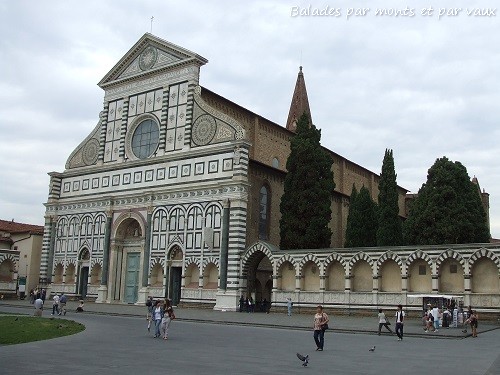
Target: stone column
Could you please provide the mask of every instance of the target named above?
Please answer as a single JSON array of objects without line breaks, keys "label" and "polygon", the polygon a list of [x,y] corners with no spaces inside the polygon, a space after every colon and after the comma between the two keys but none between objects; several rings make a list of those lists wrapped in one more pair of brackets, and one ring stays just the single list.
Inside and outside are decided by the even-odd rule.
[{"label": "stone column", "polygon": [[227,290],[227,279],[228,257],[229,231],[229,222],[230,208],[230,204],[229,200],[225,200],[223,204],[223,214],[222,231],[220,261],[220,278],[219,289],[223,291]]},{"label": "stone column", "polygon": [[471,281],[470,279],[471,275],[466,273],[465,275],[464,273],[464,302],[465,306],[470,306],[471,304]]},{"label": "stone column", "polygon": [[98,298],[96,299],[96,303],[102,303],[107,301],[108,295],[109,264],[110,260],[110,244],[111,236],[112,216],[112,212],[107,213],[105,231],[103,249],[103,265],[101,277],[101,283],[98,289]]},{"label": "stone column", "polygon": [[438,293],[439,288],[438,287],[439,279],[439,275],[437,274],[432,274],[432,293]]},{"label": "stone column", "polygon": [[402,292],[406,293],[408,290],[408,276],[409,275],[405,274],[403,275],[402,276]]},{"label": "stone column", "polygon": [[142,286],[139,291],[138,295],[138,299],[136,304],[141,305],[145,304],[148,297],[148,282],[150,266],[150,239],[151,231],[152,211],[152,207],[148,207],[144,237],[145,238],[143,259],[142,282]]}]

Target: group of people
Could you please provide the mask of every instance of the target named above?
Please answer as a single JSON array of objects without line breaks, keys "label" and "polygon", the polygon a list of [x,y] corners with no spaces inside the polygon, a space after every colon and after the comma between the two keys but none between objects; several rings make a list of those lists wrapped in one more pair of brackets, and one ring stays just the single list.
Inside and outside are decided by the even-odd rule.
[{"label": "group of people", "polygon": [[239,301],[239,312],[245,312],[249,313],[257,311],[269,313],[271,307],[271,303],[265,299],[260,302],[255,303],[253,298],[252,297],[252,296],[245,298],[241,294]]},{"label": "group of people", "polygon": [[31,289],[29,293],[30,299],[30,303],[33,304],[34,304],[36,299],[41,299],[44,304],[46,297],[46,291],[45,289],[41,289],[37,287],[38,288],[32,289]]},{"label": "group of people", "polygon": [[63,291],[60,296],[57,292],[54,296],[53,299],[52,314],[50,315],[56,315],[54,314],[61,315],[66,315],[66,310],[67,296],[66,296]]},{"label": "group of people", "polygon": [[[464,333],[467,333],[467,325],[471,325],[472,337],[477,337],[478,316],[476,311],[469,306],[468,310],[465,314],[462,312],[458,312],[459,308],[455,306],[452,313],[449,307],[445,306],[444,310],[439,309],[436,305],[432,306],[429,303],[427,311],[424,312],[422,319],[423,328],[425,332],[438,332],[440,327],[447,328],[451,325],[456,328],[458,325],[459,315],[460,313],[460,324],[462,321],[465,326]],[[462,319],[462,313],[467,317]]]},{"label": "group of people", "polygon": [[[66,306],[68,300],[66,295],[62,292],[63,293],[55,293],[52,299],[52,311],[51,316],[58,315],[58,316],[65,315],[67,311]],[[42,316],[43,311],[45,302],[44,297],[42,300],[42,294],[40,291],[40,295],[35,294],[35,298],[33,302],[35,309],[34,316]],[[84,301],[80,300],[78,305],[75,312],[84,312]]]},{"label": "group of people", "polygon": [[154,325],[155,333],[153,338],[158,338],[162,337],[164,340],[168,340],[169,328],[172,320],[175,319],[175,316],[173,308],[169,299],[162,300],[154,300],[153,297],[149,296],[146,302],[147,311],[146,320],[148,321],[147,328],[149,333],[153,323]]},{"label": "group of people", "polygon": [[[405,313],[403,310],[402,305],[398,305],[395,315],[395,332],[388,326],[391,324],[382,309],[379,309],[378,318],[379,324],[378,331],[378,335],[381,335],[381,330],[383,326],[392,334],[396,333],[399,341],[403,341]],[[328,329],[329,317],[324,311],[322,305],[318,305],[314,317],[314,321],[313,325],[314,329],[314,340],[317,347],[316,351],[323,351],[324,345],[324,332]]]}]

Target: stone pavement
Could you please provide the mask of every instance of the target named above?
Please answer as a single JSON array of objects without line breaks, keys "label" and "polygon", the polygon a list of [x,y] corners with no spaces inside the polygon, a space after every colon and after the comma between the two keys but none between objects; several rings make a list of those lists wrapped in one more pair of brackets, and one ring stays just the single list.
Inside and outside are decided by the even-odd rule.
[{"label": "stone pavement", "polygon": [[[211,309],[175,308],[176,320],[231,325],[241,325],[289,329],[312,330],[312,315],[294,313],[289,317],[283,313],[253,313],[225,311],[215,311]],[[330,331],[337,332],[354,333],[377,334],[378,326],[378,320],[376,316],[371,317],[339,315],[333,314],[326,309],[325,311],[330,317]],[[443,328],[436,332],[424,332],[420,319],[407,319],[404,326],[404,334],[411,337],[461,339],[470,336],[470,328],[463,334],[464,327],[454,328]],[[84,314],[95,314],[146,317],[146,306],[142,306],[130,304],[100,304],[86,301]],[[13,307],[19,308],[19,312],[24,314],[31,313],[33,306],[26,300],[0,300],[0,306]],[[484,322],[479,320],[478,334],[500,328],[500,324],[493,322]],[[77,301],[69,301],[67,305],[67,319],[76,313]],[[394,331],[394,317],[395,311],[384,310],[392,323],[390,327]],[[43,316],[49,316],[52,308],[52,301],[46,301],[46,308]],[[383,334],[387,336],[387,332],[383,327]]]}]

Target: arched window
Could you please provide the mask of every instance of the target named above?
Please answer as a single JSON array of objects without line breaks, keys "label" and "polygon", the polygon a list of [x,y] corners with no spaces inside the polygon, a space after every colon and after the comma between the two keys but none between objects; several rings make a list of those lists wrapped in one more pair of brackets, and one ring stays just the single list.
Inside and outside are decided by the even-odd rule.
[{"label": "arched window", "polygon": [[259,239],[267,240],[269,237],[268,233],[269,211],[269,206],[270,197],[268,189],[266,186],[262,186],[260,190],[259,199]]},{"label": "arched window", "polygon": [[276,157],[274,158],[273,158],[272,162],[272,166],[275,168],[279,168],[280,164],[279,165],[279,161]]}]

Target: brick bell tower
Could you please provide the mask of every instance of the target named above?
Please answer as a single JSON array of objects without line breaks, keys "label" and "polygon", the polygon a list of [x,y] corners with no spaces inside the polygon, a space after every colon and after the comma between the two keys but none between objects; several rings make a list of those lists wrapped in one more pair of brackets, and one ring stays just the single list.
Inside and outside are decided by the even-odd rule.
[{"label": "brick bell tower", "polygon": [[294,132],[296,131],[297,121],[304,112],[308,113],[310,124],[313,124],[308,99],[306,87],[304,77],[302,70],[302,66],[300,66],[298,75],[292,99],[288,117],[286,124],[286,128]]}]

